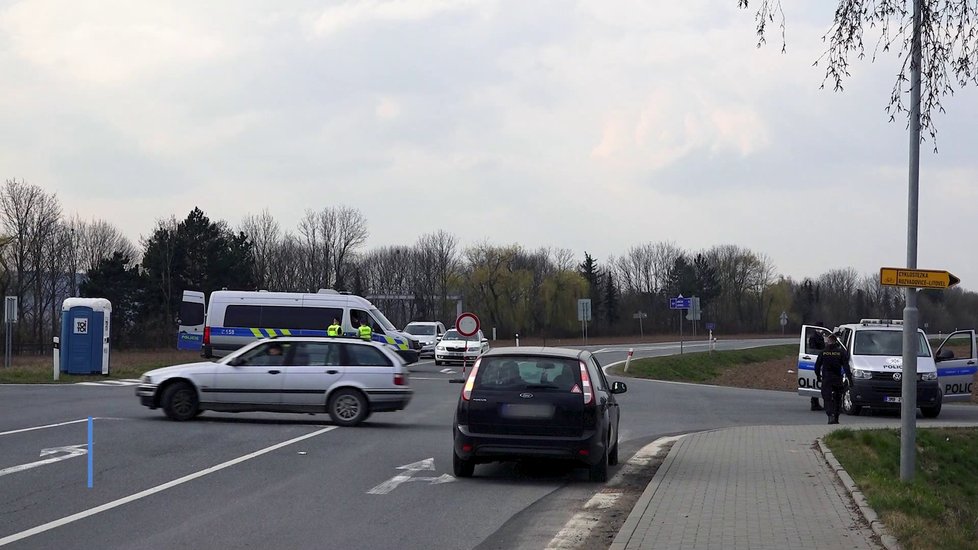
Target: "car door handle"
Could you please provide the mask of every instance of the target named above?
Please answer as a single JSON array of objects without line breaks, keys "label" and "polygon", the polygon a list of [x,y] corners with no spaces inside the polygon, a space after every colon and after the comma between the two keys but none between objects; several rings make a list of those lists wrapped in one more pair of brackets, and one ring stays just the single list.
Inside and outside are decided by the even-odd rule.
[{"label": "car door handle", "polygon": [[973,360],[966,363],[969,365],[974,365],[977,363]]},{"label": "car door handle", "polygon": [[803,356],[802,358],[805,360],[811,360],[811,357],[807,355]]},{"label": "car door handle", "polygon": [[271,374],[275,375],[280,373],[282,371],[278,370],[269,370],[268,373]]},{"label": "car door handle", "polygon": [[337,374],[339,371],[331,369],[326,371],[327,374]]}]

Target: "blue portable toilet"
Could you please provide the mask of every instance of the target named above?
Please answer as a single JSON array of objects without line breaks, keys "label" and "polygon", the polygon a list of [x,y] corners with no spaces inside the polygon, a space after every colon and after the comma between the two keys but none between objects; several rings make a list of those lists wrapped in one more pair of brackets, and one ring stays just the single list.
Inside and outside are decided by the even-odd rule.
[{"label": "blue portable toilet", "polygon": [[106,298],[67,298],[62,304],[62,322],[60,346],[60,371],[69,374],[109,374],[110,340],[110,324],[111,304]]}]

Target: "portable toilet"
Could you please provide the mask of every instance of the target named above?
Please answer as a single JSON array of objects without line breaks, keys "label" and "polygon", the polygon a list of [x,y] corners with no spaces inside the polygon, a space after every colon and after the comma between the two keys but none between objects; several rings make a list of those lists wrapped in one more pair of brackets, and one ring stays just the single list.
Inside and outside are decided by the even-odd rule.
[{"label": "portable toilet", "polygon": [[62,304],[62,321],[60,347],[60,371],[69,374],[109,374],[110,342],[110,325],[111,303],[105,298],[67,298]]}]

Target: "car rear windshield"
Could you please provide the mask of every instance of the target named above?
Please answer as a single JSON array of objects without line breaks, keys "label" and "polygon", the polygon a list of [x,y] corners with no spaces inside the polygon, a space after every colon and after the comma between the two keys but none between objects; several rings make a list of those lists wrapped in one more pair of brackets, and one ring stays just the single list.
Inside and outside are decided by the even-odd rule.
[{"label": "car rear windshield", "polygon": [[[881,356],[901,356],[903,352],[903,331],[864,330],[855,332],[853,355]],[[918,332],[918,342],[917,357],[930,357],[930,352],[925,337]]]},{"label": "car rear windshield", "polygon": [[406,327],[405,331],[410,334],[415,335],[436,335],[436,327],[433,325],[410,325]]},{"label": "car rear windshield", "polygon": [[541,357],[514,357],[501,356],[482,358],[473,389],[503,390],[507,391],[529,389],[564,391],[580,390],[580,364],[577,360]]}]

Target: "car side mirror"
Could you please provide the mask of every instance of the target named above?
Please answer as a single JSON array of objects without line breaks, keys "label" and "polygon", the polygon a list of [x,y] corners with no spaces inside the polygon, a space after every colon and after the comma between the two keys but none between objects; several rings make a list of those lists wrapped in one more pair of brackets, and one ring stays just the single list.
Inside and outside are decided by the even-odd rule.
[{"label": "car side mirror", "polygon": [[618,381],[612,382],[611,391],[612,394],[619,394],[627,392],[627,386],[625,383]]},{"label": "car side mirror", "polygon": [[483,343],[487,343],[490,341],[486,338],[482,338],[481,342]]},{"label": "car side mirror", "polygon": [[436,341],[440,341],[442,340],[442,336],[441,335],[437,335],[439,336],[436,336]]},{"label": "car side mirror", "polygon": [[951,349],[942,349],[938,354],[935,359],[937,362],[953,359],[955,355]]},{"label": "car side mirror", "polygon": [[238,357],[236,357],[232,359],[226,363],[231,366],[239,366],[244,364],[245,362],[242,358]]}]

